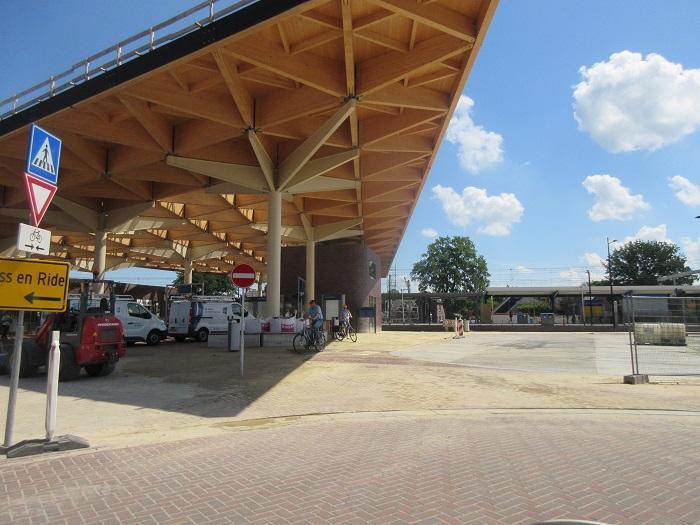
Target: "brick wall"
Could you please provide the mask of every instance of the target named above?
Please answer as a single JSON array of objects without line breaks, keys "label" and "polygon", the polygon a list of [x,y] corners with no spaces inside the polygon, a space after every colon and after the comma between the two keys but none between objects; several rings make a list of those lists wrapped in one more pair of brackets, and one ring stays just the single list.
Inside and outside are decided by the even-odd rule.
[{"label": "brick wall", "polygon": [[[375,319],[377,330],[381,329],[381,269],[379,257],[359,240],[340,240],[316,243],[316,287],[315,294],[309,294],[308,290],[306,304],[310,298],[314,297],[320,302],[323,295],[345,294],[348,306],[354,318],[354,326],[358,327],[358,316],[360,307],[370,306],[370,297],[374,297],[377,315]],[[305,278],[305,247],[286,247],[282,249],[282,265],[281,292],[287,301],[296,305],[297,277]],[[372,278],[369,273],[369,261],[375,262],[376,270],[376,278]]]}]

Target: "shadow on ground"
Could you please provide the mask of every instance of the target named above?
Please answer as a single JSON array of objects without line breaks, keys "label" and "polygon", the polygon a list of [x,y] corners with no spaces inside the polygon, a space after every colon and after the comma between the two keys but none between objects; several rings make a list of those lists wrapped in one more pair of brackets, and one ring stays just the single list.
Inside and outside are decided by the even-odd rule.
[{"label": "shadow on ground", "polygon": [[[285,348],[251,348],[245,350],[245,375],[241,376],[240,353],[216,348],[207,348],[206,344],[192,342],[178,343],[168,341],[154,347],[139,344],[128,347],[126,358],[118,363],[116,371],[108,377],[93,378],[83,374],[77,381],[60,383],[59,392],[60,397],[69,397],[170,411],[204,417],[234,417],[316,354],[297,354]],[[42,370],[36,377],[20,379],[20,388],[40,393],[46,390],[46,374]],[[9,387],[9,375],[1,375],[0,386]]]}]

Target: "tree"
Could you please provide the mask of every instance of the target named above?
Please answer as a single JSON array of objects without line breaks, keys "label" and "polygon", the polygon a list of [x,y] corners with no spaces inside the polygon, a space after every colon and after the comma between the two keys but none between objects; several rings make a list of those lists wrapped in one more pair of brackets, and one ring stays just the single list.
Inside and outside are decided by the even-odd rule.
[{"label": "tree", "polygon": [[[205,273],[193,272],[192,284],[203,284],[203,292],[207,295],[233,295],[237,292],[237,288],[229,281],[227,274]],[[180,270],[172,284],[176,286],[184,284],[184,273]]]},{"label": "tree", "polygon": [[441,236],[430,244],[420,260],[414,264],[410,276],[419,283],[418,287],[421,292],[429,291],[440,293],[457,293],[461,292],[476,293],[484,292],[489,283],[489,276],[486,260],[478,254],[472,241],[467,237],[457,236],[453,237]]},{"label": "tree", "polygon": [[[610,266],[612,270],[613,284],[618,285],[653,285],[658,284],[658,278],[663,276],[690,271],[686,258],[680,251],[679,247],[675,244],[669,242],[636,240],[625,243],[622,247],[615,249],[610,258]],[[696,278],[692,276],[676,279],[676,284],[692,284]],[[606,278],[605,285],[610,282]]]}]

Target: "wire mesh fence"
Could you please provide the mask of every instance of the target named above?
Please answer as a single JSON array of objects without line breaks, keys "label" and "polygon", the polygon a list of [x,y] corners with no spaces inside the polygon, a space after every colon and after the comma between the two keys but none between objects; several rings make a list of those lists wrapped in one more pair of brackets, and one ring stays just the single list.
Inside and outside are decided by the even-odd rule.
[{"label": "wire mesh fence", "polygon": [[628,326],[631,367],[633,374],[662,375],[700,375],[700,297],[651,297],[627,296],[624,303]]}]

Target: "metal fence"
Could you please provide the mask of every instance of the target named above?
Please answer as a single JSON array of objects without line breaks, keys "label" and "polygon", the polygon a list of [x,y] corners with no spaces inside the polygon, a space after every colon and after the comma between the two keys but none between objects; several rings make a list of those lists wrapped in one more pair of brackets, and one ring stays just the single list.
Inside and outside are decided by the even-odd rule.
[{"label": "metal fence", "polygon": [[628,329],[631,367],[633,374],[662,375],[700,375],[700,297],[651,297],[627,296],[624,300],[624,308]]}]

